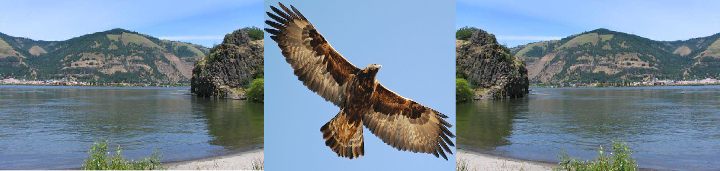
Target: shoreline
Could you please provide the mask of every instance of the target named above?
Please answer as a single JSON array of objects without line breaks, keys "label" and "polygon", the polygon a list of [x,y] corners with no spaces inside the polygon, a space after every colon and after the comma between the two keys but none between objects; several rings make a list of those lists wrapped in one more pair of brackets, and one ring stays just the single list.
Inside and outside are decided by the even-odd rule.
[{"label": "shoreline", "polygon": [[39,86],[58,87],[64,86],[69,87],[153,87],[164,88],[183,87],[191,87],[191,85],[158,85],[150,86],[130,85],[60,85],[40,84],[16,84],[0,83],[0,85],[17,86]]},{"label": "shoreline", "polygon": [[564,86],[566,87],[558,86],[534,86],[530,85],[529,88],[608,88],[627,87],[669,87],[688,86],[715,86],[720,85],[720,84],[673,84],[671,85],[648,85],[628,86],[603,86],[599,87],[595,86]]},{"label": "shoreline", "polygon": [[457,149],[456,152],[457,152],[456,161],[458,165],[462,164],[466,164],[468,171],[483,170],[514,170],[537,171],[542,171],[551,170],[555,167],[557,167],[556,163],[545,162],[526,160],[512,158],[488,154],[467,150],[461,149]]},{"label": "shoreline", "polygon": [[163,163],[162,165],[169,170],[252,170],[253,164],[255,162],[264,162],[264,149],[258,149],[254,150],[246,151],[224,155],[198,159],[183,161],[171,162]]}]

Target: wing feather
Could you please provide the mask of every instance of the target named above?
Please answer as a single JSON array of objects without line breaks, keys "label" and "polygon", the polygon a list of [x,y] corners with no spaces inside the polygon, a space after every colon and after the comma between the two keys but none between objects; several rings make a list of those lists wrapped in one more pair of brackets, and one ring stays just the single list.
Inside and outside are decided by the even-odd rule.
[{"label": "wing feather", "polygon": [[441,156],[447,160],[445,152],[453,154],[449,146],[455,146],[448,137],[455,137],[448,127],[453,127],[443,119],[448,117],[437,111],[396,94],[378,83],[372,98],[373,105],[363,117],[363,123],[370,131],[389,145],[401,151],[408,151],[432,154],[437,157]]},{"label": "wing feather", "polygon": [[276,21],[267,20],[266,24],[275,29],[267,28],[265,29],[268,33],[273,34],[271,38],[276,41],[287,61],[290,64],[299,80],[312,91],[315,92],[326,100],[342,108],[345,100],[345,88],[350,79],[354,78],[354,74],[360,70],[335,51],[325,39],[297,9],[291,6],[292,10],[279,3],[281,9],[271,6],[272,11],[276,14],[267,12],[268,16]]}]

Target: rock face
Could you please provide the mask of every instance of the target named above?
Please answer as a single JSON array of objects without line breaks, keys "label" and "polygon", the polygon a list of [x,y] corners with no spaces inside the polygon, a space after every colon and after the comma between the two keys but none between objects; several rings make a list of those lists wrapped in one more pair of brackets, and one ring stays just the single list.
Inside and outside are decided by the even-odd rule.
[{"label": "rock face", "polygon": [[204,97],[244,99],[245,90],[243,87],[247,86],[254,78],[263,77],[264,57],[263,40],[251,41],[247,33],[241,30],[237,30],[230,34],[226,35],[222,43],[214,47],[207,56],[196,63],[195,67],[192,71],[191,86],[191,92],[198,96]]},{"label": "rock face", "polygon": [[482,30],[478,30],[473,33],[469,41],[459,40],[456,43],[456,72],[458,78],[464,78],[474,86],[476,87],[476,92],[477,98],[489,99],[500,98],[517,98],[524,97],[528,92],[529,84],[527,70],[522,61],[514,57],[507,48],[497,43],[495,36]]}]

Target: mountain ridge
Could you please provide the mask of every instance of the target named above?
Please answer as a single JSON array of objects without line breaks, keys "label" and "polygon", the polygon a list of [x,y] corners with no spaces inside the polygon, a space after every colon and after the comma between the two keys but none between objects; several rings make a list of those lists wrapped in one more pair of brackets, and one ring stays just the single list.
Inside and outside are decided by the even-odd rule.
[{"label": "mountain ridge", "polygon": [[531,82],[545,84],[609,82],[619,83],[631,81],[642,81],[655,78],[662,79],[690,79],[716,77],[720,74],[720,33],[704,37],[693,38],[685,40],[665,41],[658,41],[631,34],[600,28],[568,36],[559,40],[545,41],[530,43],[511,48],[511,52],[516,56],[527,63]]},{"label": "mountain ridge", "polygon": [[188,83],[190,78],[193,63],[205,56],[209,49],[203,46],[184,42],[164,40],[144,34],[120,28],[107,30],[83,35],[60,41],[53,41],[35,40],[27,38],[11,36],[0,32],[0,77],[7,78],[40,79],[54,79],[69,78],[75,80],[102,83],[161,83],[165,84]]}]

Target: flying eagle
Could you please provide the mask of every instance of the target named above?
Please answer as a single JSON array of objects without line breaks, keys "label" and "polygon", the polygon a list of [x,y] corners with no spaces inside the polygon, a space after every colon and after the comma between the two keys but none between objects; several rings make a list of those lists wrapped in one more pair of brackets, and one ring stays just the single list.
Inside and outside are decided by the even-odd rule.
[{"label": "flying eagle", "polygon": [[399,150],[432,154],[437,157],[441,156],[447,160],[446,152],[453,154],[448,146],[455,146],[448,137],[456,137],[447,129],[453,126],[443,119],[448,117],[437,111],[422,105],[412,100],[401,96],[388,89],[376,80],[376,75],[381,66],[377,64],[370,64],[364,69],[357,68],[336,51],[332,47],[327,41],[297,9],[291,6],[292,11],[279,2],[280,9],[270,6],[274,13],[266,12],[268,16],[276,21],[265,20],[265,23],[274,28],[265,28],[282,51],[283,56],[293,69],[295,74],[301,82],[311,90],[341,109],[335,117],[320,128],[326,145],[340,156],[352,159],[364,155],[363,125],[389,145]]}]

